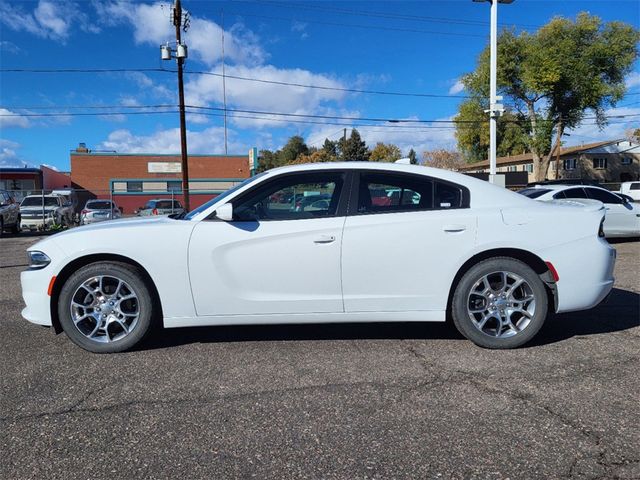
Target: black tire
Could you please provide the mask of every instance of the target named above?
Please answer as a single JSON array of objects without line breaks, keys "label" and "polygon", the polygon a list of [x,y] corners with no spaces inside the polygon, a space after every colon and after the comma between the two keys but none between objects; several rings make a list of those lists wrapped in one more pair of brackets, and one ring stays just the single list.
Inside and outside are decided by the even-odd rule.
[{"label": "black tire", "polygon": [[[492,349],[506,349],[519,347],[530,341],[539,331],[547,317],[548,297],[543,281],[535,271],[522,261],[508,257],[496,257],[479,262],[465,273],[456,287],[451,306],[451,313],[455,325],[461,334],[479,346]],[[494,279],[510,279],[502,282],[508,286],[509,281],[516,283],[515,277],[520,277],[528,285],[515,288],[515,296],[521,295],[523,303],[506,304],[534,310],[530,318],[512,310],[513,314],[501,315],[502,319],[509,318],[516,328],[506,327],[495,316],[503,305],[507,313],[511,310],[504,304],[508,299],[494,298],[490,300],[485,298],[484,294],[476,293],[483,284],[479,284],[483,278]],[[492,284],[492,289],[484,290],[491,292],[488,296],[495,296]],[[511,276],[502,277],[501,272],[509,272]],[[485,316],[489,318],[484,325],[480,325]],[[497,281],[494,286],[499,290],[501,284]],[[525,301],[529,296],[533,296],[533,300]],[[475,313],[470,312],[473,305]],[[521,331],[517,324],[523,325]],[[476,311],[486,308],[483,312]],[[514,297],[514,303],[519,300]],[[477,319],[475,323],[471,318]]]},{"label": "black tire", "polygon": [[[146,335],[150,332],[154,317],[153,299],[152,292],[143,275],[136,268],[124,263],[106,261],[87,265],[81,268],[69,277],[63,286],[58,299],[58,312],[60,323],[67,336],[76,344],[86,350],[96,353],[114,353],[129,350],[143,340]],[[71,302],[78,289],[86,281],[99,276],[105,276],[122,280],[126,283],[137,297],[137,305],[138,313],[137,322],[123,338],[117,338],[108,342],[101,342],[90,338],[81,332],[72,319]],[[94,321],[91,316],[90,321]]]},{"label": "black tire", "polygon": [[4,230],[4,222],[2,216],[0,216],[0,237],[3,236]]},{"label": "black tire", "polygon": [[21,230],[20,226],[21,222],[21,218],[20,214],[17,218],[17,220],[13,227],[12,226],[11,232],[15,234],[19,234]]}]

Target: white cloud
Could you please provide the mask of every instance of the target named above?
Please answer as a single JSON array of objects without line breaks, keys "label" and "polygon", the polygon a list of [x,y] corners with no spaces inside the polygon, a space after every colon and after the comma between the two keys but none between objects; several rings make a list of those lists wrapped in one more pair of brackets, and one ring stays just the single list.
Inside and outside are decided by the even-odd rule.
[{"label": "white cloud", "polygon": [[[593,124],[594,120],[585,120],[582,126],[568,132],[575,140],[571,140],[570,144],[579,144],[581,141],[585,143],[624,138],[626,131],[632,128],[638,128],[640,121],[640,107],[619,107],[610,109],[605,112],[606,116],[610,118],[609,124],[605,126],[601,131],[598,126]],[[621,115],[636,115],[635,117],[613,118]]]},{"label": "white cloud", "polygon": [[49,0],[40,0],[32,12],[26,11],[15,2],[9,3],[4,1],[0,3],[0,21],[8,28],[15,31],[25,31],[40,37],[65,42],[73,29],[79,29],[86,32],[97,33],[101,30],[95,26],[77,3],[73,2],[56,2]]},{"label": "white cloud", "polygon": [[450,95],[455,95],[462,92],[465,88],[464,85],[460,79],[459,79],[452,81],[454,82],[452,86],[450,87],[449,92]]},{"label": "white cloud", "polygon": [[27,117],[15,116],[17,113],[4,108],[0,108],[0,128],[16,127],[21,128],[27,128],[31,125]]},{"label": "white cloud", "polygon": [[[110,133],[107,139],[99,144],[99,149],[114,150],[120,153],[137,153],[160,152],[170,154],[179,154],[181,150],[179,128],[158,131],[149,135],[136,135],[125,129],[116,130]],[[211,127],[201,131],[187,131],[188,152],[194,154],[219,154],[224,152],[224,132],[222,127]],[[233,153],[248,151],[248,146],[235,140],[235,132],[230,129],[229,151]]]},{"label": "white cloud", "polygon": [[24,167],[30,165],[22,159],[21,160],[20,156],[16,153],[20,146],[18,143],[8,140],[4,139],[0,139],[0,167]]},{"label": "white cloud", "polygon": [[625,79],[625,84],[628,89],[640,86],[640,72],[631,72],[629,76]]},{"label": "white cloud", "polygon": [[[170,21],[171,6],[167,3],[137,4],[119,0],[103,4],[97,4],[96,8],[101,22],[107,25],[128,24],[133,28],[135,42],[139,44],[149,44],[158,46],[175,38],[175,30]],[[213,65],[220,60],[222,53],[222,28],[214,22],[197,16],[192,16],[190,20],[190,27],[184,36],[184,40],[189,48],[189,54],[209,65]],[[257,64],[262,63],[267,55],[259,44],[256,36],[241,24],[235,24],[225,31],[225,57],[227,61],[240,63]]]},{"label": "white cloud", "polygon": [[5,52],[11,54],[17,54],[21,52],[21,49],[15,44],[9,41],[2,40],[1,42],[0,40],[0,51]]},{"label": "white cloud", "polygon": [[[270,112],[305,114],[317,113],[319,107],[325,106],[329,102],[336,102],[345,98],[345,92],[257,82],[226,78],[226,96],[228,108]],[[269,65],[252,67],[242,66],[231,66],[226,69],[226,74],[234,76],[308,85],[309,84],[333,88],[345,88],[344,84],[326,75],[313,73],[302,69],[282,69]],[[185,87],[186,104],[204,106],[213,104],[217,107],[221,106],[223,100],[222,77],[202,75],[188,82]],[[267,119],[256,120],[244,119],[236,119],[237,125],[250,126],[283,125],[281,116],[269,116],[254,114]],[[215,73],[222,73],[219,66],[212,70]],[[241,116],[248,116],[253,114],[240,113]]]}]

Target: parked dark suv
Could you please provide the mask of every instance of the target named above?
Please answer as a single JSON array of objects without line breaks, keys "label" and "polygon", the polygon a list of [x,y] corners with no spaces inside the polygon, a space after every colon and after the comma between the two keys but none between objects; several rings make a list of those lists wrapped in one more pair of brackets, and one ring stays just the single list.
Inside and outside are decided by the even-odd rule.
[{"label": "parked dark suv", "polygon": [[9,192],[5,190],[0,190],[0,234],[1,236],[5,229],[9,229],[13,233],[20,233],[20,228],[21,217],[20,214],[20,207]]}]

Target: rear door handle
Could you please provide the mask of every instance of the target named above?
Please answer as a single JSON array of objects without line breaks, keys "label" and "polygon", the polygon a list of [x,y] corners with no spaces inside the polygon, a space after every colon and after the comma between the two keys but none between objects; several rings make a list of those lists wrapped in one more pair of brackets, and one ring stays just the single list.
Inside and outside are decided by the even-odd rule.
[{"label": "rear door handle", "polygon": [[463,225],[445,225],[443,228],[444,232],[449,233],[460,233],[465,231],[467,226]]},{"label": "rear door handle", "polygon": [[326,244],[334,242],[336,239],[336,237],[332,235],[321,235],[313,241],[315,242],[313,243],[320,244]]}]

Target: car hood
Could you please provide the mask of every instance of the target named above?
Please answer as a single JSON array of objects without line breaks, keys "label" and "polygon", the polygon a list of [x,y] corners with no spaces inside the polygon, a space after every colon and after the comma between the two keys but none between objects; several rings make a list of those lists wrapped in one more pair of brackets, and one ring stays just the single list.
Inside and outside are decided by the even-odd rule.
[{"label": "car hood", "polygon": [[32,246],[29,250],[41,250],[46,252],[47,246],[53,243],[69,255],[98,252],[105,253],[127,252],[133,245],[153,245],[153,239],[179,230],[185,230],[185,235],[189,235],[191,229],[195,226],[195,222],[183,220],[175,220],[165,216],[155,216],[153,217],[133,217],[89,224],[69,229],[46,238]]}]

